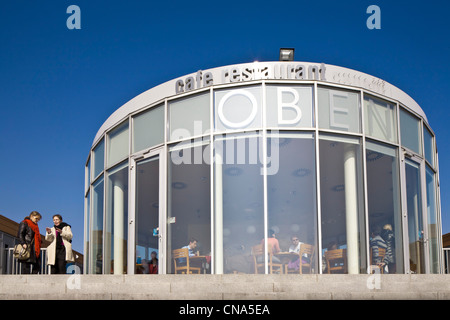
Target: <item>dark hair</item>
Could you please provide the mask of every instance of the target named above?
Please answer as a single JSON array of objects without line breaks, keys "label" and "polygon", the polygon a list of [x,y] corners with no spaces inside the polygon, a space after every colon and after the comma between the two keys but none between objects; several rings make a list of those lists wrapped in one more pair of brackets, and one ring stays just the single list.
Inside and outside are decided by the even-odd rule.
[{"label": "dark hair", "polygon": [[189,240],[189,243],[198,242],[198,240],[194,238],[191,237]]},{"label": "dark hair", "polygon": [[52,218],[57,217],[62,221],[63,221],[62,216],[58,214],[55,214],[55,216],[54,214]]},{"label": "dark hair", "polygon": [[276,232],[272,229],[269,229],[268,232],[268,236],[269,238],[273,237],[273,236],[275,233]]}]

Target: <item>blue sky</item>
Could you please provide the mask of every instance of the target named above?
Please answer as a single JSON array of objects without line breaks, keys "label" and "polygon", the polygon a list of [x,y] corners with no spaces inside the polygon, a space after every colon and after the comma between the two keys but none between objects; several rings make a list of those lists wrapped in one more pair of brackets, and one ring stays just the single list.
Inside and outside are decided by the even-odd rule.
[{"label": "blue sky", "polygon": [[[168,80],[202,69],[245,62],[278,60],[279,47],[295,47],[295,60],[327,63],[358,70],[378,77],[402,89],[421,105],[437,137],[440,163],[443,233],[450,232],[450,185],[449,150],[450,128],[448,124],[450,83],[450,43],[448,18],[450,2],[444,1],[299,1],[147,1],[21,1],[3,0],[0,7],[0,214],[18,222],[35,209],[44,215],[40,227],[52,226],[51,216],[57,212],[74,228],[74,249],[82,252],[84,167],[91,144],[97,131],[110,114],[126,102],[146,90]],[[67,7],[74,4],[81,8],[81,30],[70,30],[66,27]],[[381,30],[370,30],[366,27],[367,7],[374,4],[381,8]]]}]

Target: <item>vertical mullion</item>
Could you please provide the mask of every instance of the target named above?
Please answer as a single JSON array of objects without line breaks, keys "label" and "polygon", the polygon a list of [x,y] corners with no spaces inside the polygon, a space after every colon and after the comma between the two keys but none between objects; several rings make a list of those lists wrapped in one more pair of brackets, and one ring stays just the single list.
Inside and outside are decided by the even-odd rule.
[{"label": "vertical mullion", "polygon": [[321,274],[323,266],[322,265],[322,240],[321,217],[321,201],[320,168],[319,140],[318,107],[318,91],[317,82],[314,82],[314,111],[315,141],[315,155],[316,161],[315,165],[316,175],[316,185],[317,217],[317,245],[318,269],[318,273]]},{"label": "vertical mullion", "polygon": [[366,272],[370,274],[370,267],[371,263],[370,258],[370,252],[369,239],[370,235],[369,230],[369,222],[368,197],[367,174],[367,170],[366,147],[365,123],[364,102],[364,93],[362,89],[360,92],[361,122],[362,142],[362,159],[363,169],[362,167],[363,173],[363,188],[364,210],[364,216],[365,236],[366,258],[365,256],[366,262]]},{"label": "vertical mullion", "polygon": [[263,152],[262,150],[263,170],[263,186],[264,220],[264,237],[265,249],[264,254],[265,268],[265,274],[268,274],[268,255],[265,251],[269,252],[268,251],[268,239],[267,241],[268,220],[267,183],[267,141],[266,118],[266,88],[264,80],[262,83],[262,125],[263,129],[262,134],[262,146]]}]

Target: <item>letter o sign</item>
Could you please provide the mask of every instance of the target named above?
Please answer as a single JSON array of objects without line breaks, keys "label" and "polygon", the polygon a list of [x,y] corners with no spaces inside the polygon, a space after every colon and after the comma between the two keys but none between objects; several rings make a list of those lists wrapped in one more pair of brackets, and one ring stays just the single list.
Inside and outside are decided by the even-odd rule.
[{"label": "letter o sign", "polygon": [[[255,118],[257,114],[258,108],[258,104],[254,96],[249,92],[243,89],[239,89],[237,90],[233,90],[224,95],[220,101],[218,107],[218,114],[220,119],[222,123],[228,127],[233,128],[243,128],[248,126]],[[227,119],[224,113],[224,105],[228,99],[234,96],[239,96],[239,95],[247,98],[251,103],[252,107],[250,115],[244,120],[240,122],[233,122]]]}]

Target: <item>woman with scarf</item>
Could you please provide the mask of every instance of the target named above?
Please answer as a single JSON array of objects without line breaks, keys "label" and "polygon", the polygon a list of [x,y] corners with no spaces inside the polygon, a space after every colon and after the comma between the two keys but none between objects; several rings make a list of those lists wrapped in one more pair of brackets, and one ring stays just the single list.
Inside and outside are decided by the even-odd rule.
[{"label": "woman with scarf", "polygon": [[26,261],[22,261],[21,268],[21,274],[38,274],[40,271],[40,261],[41,237],[38,225],[38,222],[42,217],[40,213],[36,211],[32,211],[29,216],[24,219],[19,225],[18,236],[20,244],[25,248],[29,246],[31,248],[31,252],[30,257]]},{"label": "woman with scarf", "polygon": [[66,263],[74,261],[71,242],[73,237],[70,225],[62,221],[61,215],[57,214],[53,216],[54,227],[50,228],[46,228],[46,235],[45,240],[52,242],[47,248],[47,262],[51,267],[51,274],[66,274]]}]

